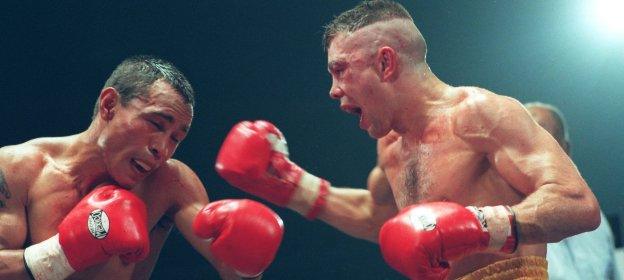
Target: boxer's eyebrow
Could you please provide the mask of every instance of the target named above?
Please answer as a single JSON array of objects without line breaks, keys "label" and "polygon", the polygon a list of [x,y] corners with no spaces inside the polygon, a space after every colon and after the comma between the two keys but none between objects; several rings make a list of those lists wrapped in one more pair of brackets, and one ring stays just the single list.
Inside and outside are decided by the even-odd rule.
[{"label": "boxer's eyebrow", "polygon": [[167,121],[167,122],[172,123],[174,122],[175,118],[171,115],[166,113],[160,112],[152,112],[152,114],[159,116]]},{"label": "boxer's eyebrow", "polygon": [[[160,117],[170,123],[174,123],[175,119],[175,117],[169,114],[162,112],[152,112],[152,114]],[[189,127],[187,126],[185,126],[181,128],[185,133],[188,133],[189,129]]]},{"label": "boxer's eyebrow", "polygon": [[335,61],[330,61],[328,64],[328,68],[327,68],[330,73],[337,68],[345,64],[345,61],[343,60],[333,60]]}]

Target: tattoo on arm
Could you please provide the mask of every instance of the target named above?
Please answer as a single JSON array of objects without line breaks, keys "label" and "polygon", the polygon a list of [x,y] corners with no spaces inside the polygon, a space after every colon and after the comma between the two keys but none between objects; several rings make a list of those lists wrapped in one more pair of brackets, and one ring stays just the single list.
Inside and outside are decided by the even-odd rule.
[{"label": "tattoo on arm", "polygon": [[6,183],[5,177],[3,172],[4,171],[0,170],[0,195],[1,193],[0,200],[0,208],[4,208],[6,204],[5,203],[4,199],[8,199],[11,198],[11,194]]}]

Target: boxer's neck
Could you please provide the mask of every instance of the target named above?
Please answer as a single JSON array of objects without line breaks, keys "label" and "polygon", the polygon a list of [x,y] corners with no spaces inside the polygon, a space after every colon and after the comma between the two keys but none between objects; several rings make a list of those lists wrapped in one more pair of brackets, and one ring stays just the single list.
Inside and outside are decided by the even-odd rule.
[{"label": "boxer's neck", "polygon": [[432,73],[427,65],[424,64],[414,71],[409,73],[402,81],[396,85],[395,90],[399,99],[397,104],[401,104],[394,113],[395,117],[393,123],[393,129],[400,134],[408,134],[416,136],[421,135],[432,119],[439,115],[441,110],[450,106],[454,101],[453,87],[441,81]]},{"label": "boxer's neck", "polygon": [[75,186],[81,193],[85,194],[89,192],[95,187],[104,183],[112,183],[114,182],[108,173],[95,137],[88,131],[75,135],[69,137],[66,149],[58,156],[64,167],[66,174],[72,178]]}]

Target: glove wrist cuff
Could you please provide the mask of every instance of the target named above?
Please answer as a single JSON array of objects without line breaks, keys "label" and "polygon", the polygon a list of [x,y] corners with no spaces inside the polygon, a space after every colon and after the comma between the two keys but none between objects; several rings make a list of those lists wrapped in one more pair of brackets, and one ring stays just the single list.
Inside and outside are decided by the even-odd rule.
[{"label": "glove wrist cuff", "polygon": [[502,248],[501,247],[501,252],[508,253],[510,254],[515,252],[517,248],[519,241],[517,229],[517,224],[515,216],[515,213],[510,206],[503,206],[506,208],[511,229],[511,233],[507,238]]},{"label": "glove wrist cuff", "polygon": [[44,241],[28,247],[24,250],[24,262],[27,270],[31,272],[33,278],[37,280],[50,280],[65,279],[76,271],[71,266],[61,247],[58,234],[57,234]]},{"label": "glove wrist cuff", "polygon": [[287,206],[292,209],[311,220],[316,218],[316,217],[326,203],[326,197],[329,192],[330,183],[327,181],[303,171],[298,181],[298,183],[290,200]]},{"label": "glove wrist cuff", "polygon": [[312,220],[316,219],[316,218],[326,203],[326,198],[329,193],[329,187],[330,185],[328,181],[324,180],[321,179],[321,180],[318,193],[313,205],[306,215],[305,216],[308,220]]},{"label": "glove wrist cuff", "polygon": [[470,206],[466,207],[475,214],[481,225],[482,230],[490,235],[489,236],[488,250],[497,251],[505,253],[513,253],[517,246],[517,238],[515,222],[515,215],[509,206],[498,205],[500,206],[488,206],[479,208]]}]

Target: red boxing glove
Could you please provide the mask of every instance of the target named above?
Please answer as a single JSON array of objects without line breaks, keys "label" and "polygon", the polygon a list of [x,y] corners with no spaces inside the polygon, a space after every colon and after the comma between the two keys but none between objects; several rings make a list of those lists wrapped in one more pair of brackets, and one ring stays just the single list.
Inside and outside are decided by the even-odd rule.
[{"label": "red boxing glove", "polygon": [[64,279],[76,271],[81,271],[88,267],[105,261],[111,257],[117,255],[126,263],[139,261],[145,259],[149,252],[149,236],[147,228],[147,211],[144,202],[131,192],[112,185],[95,189],[81,200],[69,213],[59,225],[57,234],[43,242],[31,246],[25,249],[24,254],[25,263],[35,279]]},{"label": "red boxing glove", "polygon": [[289,160],[286,140],[280,131],[271,123],[264,121],[249,122],[245,121],[234,126],[226,138],[218,154],[216,165],[217,172],[230,184],[244,191],[262,198],[280,206],[288,206],[294,195],[306,202],[303,207],[291,207],[310,219],[314,218],[325,203],[325,197],[329,191],[329,182],[307,173],[301,168]]},{"label": "red boxing glove", "polygon": [[488,250],[512,253],[517,245],[514,214],[509,207],[505,206],[486,207],[478,208],[470,206],[464,207],[458,204],[449,202],[436,202],[410,206],[404,209],[395,217],[386,222],[380,230],[379,241],[383,257],[389,265],[411,279],[445,279],[450,269],[449,262],[477,252]]},{"label": "red boxing glove", "polygon": [[255,277],[261,274],[273,261],[282,239],[283,233],[283,223],[280,217],[269,208],[258,202],[246,199],[240,200],[228,199],[210,203],[199,212],[193,223],[193,231],[199,238],[212,239],[210,250],[214,257],[236,271],[241,277]]}]

